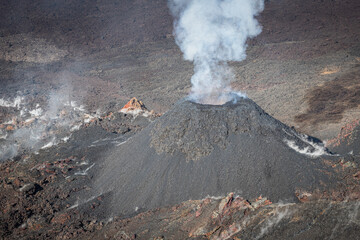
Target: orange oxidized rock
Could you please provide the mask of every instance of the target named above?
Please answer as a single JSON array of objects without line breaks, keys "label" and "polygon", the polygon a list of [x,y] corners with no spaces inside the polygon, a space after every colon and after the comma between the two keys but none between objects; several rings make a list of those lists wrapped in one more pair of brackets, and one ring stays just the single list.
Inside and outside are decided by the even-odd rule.
[{"label": "orange oxidized rock", "polygon": [[71,217],[68,213],[64,213],[56,215],[53,219],[52,217],[51,223],[55,224],[59,224],[61,225],[66,224],[64,223],[68,221],[72,218]]},{"label": "orange oxidized rock", "polygon": [[326,143],[326,146],[332,147],[336,147],[340,145],[341,143],[346,141],[347,140],[351,139],[353,133],[355,128],[360,125],[360,119],[358,119],[346,124],[346,125],[342,127],[340,132],[336,138],[328,140]]},{"label": "orange oxidized rock", "polygon": [[132,111],[143,111],[147,110],[147,109],[143,103],[143,102],[138,100],[134,97],[119,111],[124,113]]},{"label": "orange oxidized rock", "polygon": [[11,131],[15,130],[14,126],[10,125],[9,124],[6,128],[7,131]]}]

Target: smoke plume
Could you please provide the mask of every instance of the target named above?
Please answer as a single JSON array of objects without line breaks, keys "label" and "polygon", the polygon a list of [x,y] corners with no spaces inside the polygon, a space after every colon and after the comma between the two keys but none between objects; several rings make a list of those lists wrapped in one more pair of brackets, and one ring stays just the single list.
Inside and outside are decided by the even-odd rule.
[{"label": "smoke plume", "polygon": [[194,62],[194,74],[191,79],[192,84],[192,88],[190,96],[191,100],[206,104],[222,104],[233,99],[233,95],[230,84],[234,78],[232,70],[227,63],[229,61],[240,61],[246,59],[246,42],[249,37],[253,37],[262,32],[258,22],[255,18],[264,8],[264,0],[169,0],[169,7],[171,12],[175,19],[174,24],[174,31],[176,42],[182,51],[185,59]]}]

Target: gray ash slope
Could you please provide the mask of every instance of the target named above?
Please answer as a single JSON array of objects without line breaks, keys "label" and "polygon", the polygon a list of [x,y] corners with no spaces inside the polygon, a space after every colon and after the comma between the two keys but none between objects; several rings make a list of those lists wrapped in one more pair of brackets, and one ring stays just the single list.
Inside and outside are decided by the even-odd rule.
[{"label": "gray ash slope", "polygon": [[295,193],[296,189],[309,189],[322,188],[322,183],[329,183],[333,181],[326,172],[330,171],[319,158],[313,158],[300,153],[289,147],[286,141],[291,141],[301,149],[308,148],[309,151],[315,151],[314,144],[310,144],[292,129],[264,112],[253,100],[240,98],[237,103],[229,102],[223,105],[203,105],[184,100],[179,102],[169,111],[151,124],[141,132],[120,146],[104,160],[102,170],[95,184],[96,194],[112,192],[113,202],[108,211],[116,215],[131,214],[138,210],[145,210],[174,204],[191,199],[201,199],[208,196],[219,196],[234,192],[245,198],[252,198],[260,196],[267,197],[272,201],[287,200],[292,201],[296,199]]}]

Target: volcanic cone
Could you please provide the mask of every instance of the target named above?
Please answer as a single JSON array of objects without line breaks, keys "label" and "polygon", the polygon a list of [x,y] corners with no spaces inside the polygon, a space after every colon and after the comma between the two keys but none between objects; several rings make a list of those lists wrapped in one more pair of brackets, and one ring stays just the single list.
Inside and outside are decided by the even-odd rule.
[{"label": "volcanic cone", "polygon": [[285,200],[295,201],[295,189],[309,189],[320,188],[322,182],[330,182],[329,176],[323,172],[330,171],[316,155],[327,154],[326,150],[306,136],[298,134],[296,131],[270,116],[251,100],[246,98],[237,98],[235,102],[229,102],[223,105],[204,105],[185,100],[180,101],[169,111],[138,134],[121,145],[106,158],[101,173],[96,181],[96,188],[98,193],[112,192],[113,201],[110,207],[113,214],[131,214],[138,210],[147,210],[157,207],[170,205],[191,199],[201,199],[208,196],[223,196],[231,191],[245,198],[252,198],[260,196],[267,197],[272,201]]}]

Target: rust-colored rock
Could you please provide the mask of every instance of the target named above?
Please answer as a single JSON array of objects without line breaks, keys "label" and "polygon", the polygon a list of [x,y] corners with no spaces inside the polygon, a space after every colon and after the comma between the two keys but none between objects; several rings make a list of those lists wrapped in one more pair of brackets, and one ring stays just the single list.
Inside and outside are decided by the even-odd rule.
[{"label": "rust-colored rock", "polygon": [[7,131],[11,131],[15,130],[14,126],[10,125],[9,124],[6,128]]},{"label": "rust-colored rock", "polygon": [[13,182],[13,184],[17,187],[19,187],[21,183],[20,179],[18,178],[16,178]]},{"label": "rust-colored rock", "polygon": [[[113,112],[109,112],[106,116],[102,117],[106,119],[111,119],[113,116]],[[131,102],[129,102],[122,108],[124,108]]]},{"label": "rust-colored rock", "polygon": [[29,223],[29,230],[34,231],[39,231],[42,227],[43,229],[43,225],[36,223],[32,222],[31,226]]},{"label": "rust-colored rock", "polygon": [[305,191],[297,190],[295,194],[299,201],[305,203],[303,202],[308,202],[310,199],[312,195],[311,193]]},{"label": "rust-colored rock", "polygon": [[147,110],[147,109],[143,103],[143,102],[134,97],[119,111],[122,112],[126,112],[138,110],[140,111],[143,110]]},{"label": "rust-colored rock", "polygon": [[335,147],[340,146],[341,143],[345,142],[349,142],[349,141],[352,137],[353,134],[356,127],[360,125],[360,119],[356,119],[342,127],[340,132],[337,137],[334,138],[327,141],[326,144],[327,146],[331,147]]},{"label": "rust-colored rock", "polygon": [[62,213],[54,217],[51,221],[51,223],[56,224],[62,224],[60,225],[66,224],[64,223],[71,219],[70,215],[67,213]]}]

